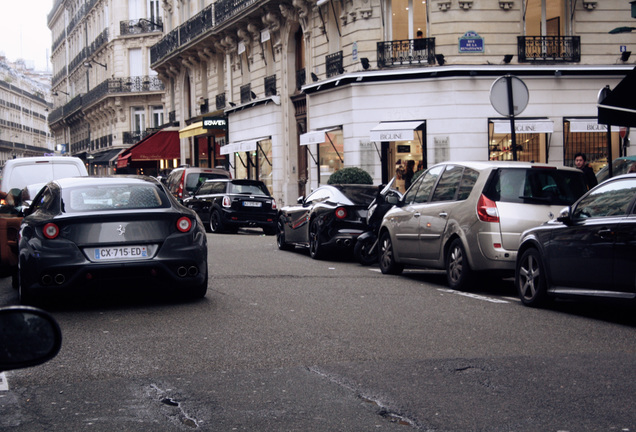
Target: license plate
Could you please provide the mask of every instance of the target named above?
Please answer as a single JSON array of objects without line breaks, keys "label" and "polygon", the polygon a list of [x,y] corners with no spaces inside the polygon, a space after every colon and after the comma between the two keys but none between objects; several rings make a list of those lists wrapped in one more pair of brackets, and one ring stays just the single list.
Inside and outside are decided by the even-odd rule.
[{"label": "license plate", "polygon": [[114,260],[137,259],[149,258],[146,246],[121,246],[123,247],[99,248],[95,248],[93,256],[95,260],[103,261],[104,260]]},{"label": "license plate", "polygon": [[263,203],[259,202],[247,201],[243,201],[243,206],[248,207],[261,207]]}]

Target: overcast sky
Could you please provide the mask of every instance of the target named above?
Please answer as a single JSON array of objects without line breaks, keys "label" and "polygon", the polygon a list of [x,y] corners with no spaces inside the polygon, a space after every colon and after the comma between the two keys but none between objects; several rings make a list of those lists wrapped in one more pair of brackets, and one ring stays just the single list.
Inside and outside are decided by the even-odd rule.
[{"label": "overcast sky", "polygon": [[53,0],[3,0],[0,9],[0,50],[11,62],[20,58],[24,59],[27,65],[32,66],[39,70],[51,69],[50,62],[50,54],[52,43],[51,33],[47,26],[47,15],[52,10]]}]

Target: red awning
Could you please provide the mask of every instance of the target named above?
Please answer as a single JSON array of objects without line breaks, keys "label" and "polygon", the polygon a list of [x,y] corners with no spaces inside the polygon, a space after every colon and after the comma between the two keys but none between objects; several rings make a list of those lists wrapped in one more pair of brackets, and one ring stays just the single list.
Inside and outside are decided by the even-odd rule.
[{"label": "red awning", "polygon": [[123,152],[119,157],[117,163],[118,168],[127,166],[129,162],[140,161],[156,161],[166,159],[176,159],[180,158],[180,143],[178,131],[159,131],[149,136]]},{"label": "red awning", "polygon": [[131,154],[127,154],[123,156],[120,155],[117,160],[117,168],[126,168],[130,160]]}]

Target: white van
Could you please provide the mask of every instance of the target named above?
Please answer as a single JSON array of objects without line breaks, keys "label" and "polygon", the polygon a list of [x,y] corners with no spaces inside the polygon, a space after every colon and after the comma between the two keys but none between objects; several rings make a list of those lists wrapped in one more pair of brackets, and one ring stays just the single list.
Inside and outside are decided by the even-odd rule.
[{"label": "white van", "polygon": [[13,159],[7,161],[2,171],[2,179],[0,183],[0,191],[7,192],[16,188],[21,190],[26,187],[29,193],[31,200],[43,186],[50,181],[68,177],[89,176],[84,161],[76,157],[54,156],[48,156],[46,157],[29,157]]}]

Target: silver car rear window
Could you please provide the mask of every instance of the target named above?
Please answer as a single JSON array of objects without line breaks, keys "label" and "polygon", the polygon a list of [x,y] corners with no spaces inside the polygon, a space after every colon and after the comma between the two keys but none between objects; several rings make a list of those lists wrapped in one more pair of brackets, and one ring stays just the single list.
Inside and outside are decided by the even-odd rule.
[{"label": "silver car rear window", "polygon": [[499,201],[515,203],[559,205],[569,205],[573,203],[587,191],[582,172],[566,170],[537,168],[503,168],[495,171],[494,176],[489,183],[485,195],[494,201]]}]

